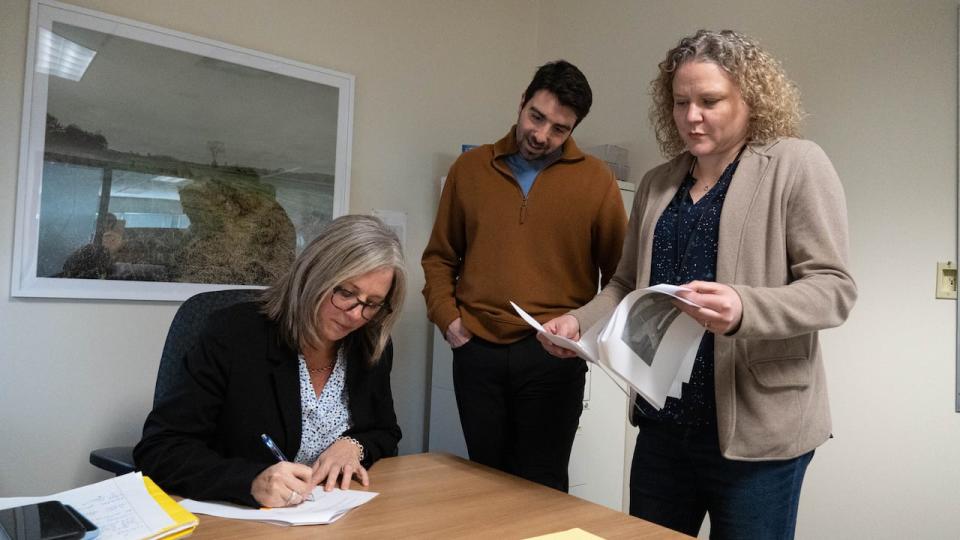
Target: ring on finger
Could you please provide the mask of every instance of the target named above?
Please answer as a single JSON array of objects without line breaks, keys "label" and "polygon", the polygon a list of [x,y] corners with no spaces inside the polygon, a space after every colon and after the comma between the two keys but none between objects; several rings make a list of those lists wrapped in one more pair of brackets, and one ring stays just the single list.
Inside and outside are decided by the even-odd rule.
[{"label": "ring on finger", "polygon": [[287,499],[285,504],[289,506],[289,505],[294,504],[294,501],[298,498],[299,494],[294,490],[291,490],[291,494],[290,495]]}]

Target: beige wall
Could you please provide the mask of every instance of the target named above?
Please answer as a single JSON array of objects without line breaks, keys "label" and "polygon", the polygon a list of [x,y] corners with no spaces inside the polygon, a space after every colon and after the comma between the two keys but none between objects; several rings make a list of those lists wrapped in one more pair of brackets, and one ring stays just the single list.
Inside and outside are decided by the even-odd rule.
[{"label": "beige wall", "polygon": [[[423,450],[431,339],[420,289],[424,286],[419,261],[434,216],[439,179],[465,144],[498,139],[515,119],[518,99],[534,68],[535,18],[535,3],[487,2],[481,13],[469,1],[273,1],[207,0],[203,1],[77,0],[76,5],[353,74],[357,77],[350,208],[354,213],[380,209],[401,210],[408,214],[407,242],[410,295],[395,339],[396,353],[393,380],[397,412],[404,434],[400,452],[409,453]],[[0,495],[48,493],[104,477],[86,462],[91,448],[136,442],[150,404],[159,353],[176,305],[169,303],[11,299],[9,294],[18,154],[29,5],[28,0],[1,0],[0,9],[0,331]]]},{"label": "beige wall", "polygon": [[[802,90],[809,115],[806,134],[826,149],[844,181],[850,209],[851,265],[860,287],[860,301],[847,325],[823,334],[837,437],[818,450],[804,486],[798,533],[799,538],[957,538],[960,526],[955,507],[960,493],[960,415],[953,412],[955,302],[933,300],[935,262],[956,259],[957,9],[954,0],[782,2],[729,0],[718,7],[701,1],[598,1],[478,2],[285,2],[84,0],[79,5],[347,72],[357,77],[351,210],[382,208],[407,211],[412,294],[398,336],[399,357],[394,379],[406,453],[421,450],[429,349],[418,260],[433,217],[436,177],[444,173],[461,143],[495,140],[513,119],[518,98],[535,64],[562,56],[580,65],[592,81],[597,104],[576,135],[584,144],[615,143],[629,147],[634,179],[660,160],[646,120],[646,86],[662,53],[682,35],[701,27],[734,27],[756,36],[781,59]],[[48,492],[98,478],[85,461],[88,448],[134,440],[148,406],[156,360],[174,305],[121,302],[26,301],[9,299],[9,279],[27,17],[26,0],[0,1],[0,276],[0,495]]]},{"label": "beige wall", "polygon": [[823,333],[836,437],[820,448],[812,462],[802,494],[798,538],[959,538],[960,522],[956,509],[960,494],[960,415],[954,412],[954,361],[955,301],[934,300],[935,262],[956,259],[957,159],[957,3],[953,1],[835,1],[776,2],[743,0],[712,3],[693,0],[580,2],[574,0],[541,2],[538,53],[545,58],[558,50],[583,67],[593,85],[599,103],[578,136],[628,145],[634,180],[660,160],[646,116],[649,100],[646,87],[663,55],[680,37],[701,28],[736,28],[756,37],[781,60],[800,88],[809,114],[805,134],[823,146],[837,168],[846,190],[850,216],[852,269],[860,290],[860,299],[846,326]]}]

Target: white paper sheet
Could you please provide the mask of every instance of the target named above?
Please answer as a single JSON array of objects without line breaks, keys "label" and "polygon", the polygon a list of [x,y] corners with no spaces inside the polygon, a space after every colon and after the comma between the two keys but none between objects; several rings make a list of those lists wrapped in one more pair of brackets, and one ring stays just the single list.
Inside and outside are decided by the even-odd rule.
[{"label": "white paper sheet", "polygon": [[57,500],[72,506],[100,528],[100,540],[130,540],[150,537],[157,531],[173,525],[174,521],[156,502],[146,490],[141,473],[130,473],[122,476],[44,497],[21,497],[0,499],[0,509],[49,500]]},{"label": "white paper sheet", "polygon": [[206,502],[184,499],[179,503],[189,511],[196,514],[204,514],[233,519],[261,521],[284,525],[315,525],[332,523],[344,515],[350,510],[359,506],[374,498],[379,493],[364,491],[335,489],[328,492],[324,490],[322,485],[313,490],[314,500],[304,502],[294,507],[262,509],[257,509],[219,502]]}]

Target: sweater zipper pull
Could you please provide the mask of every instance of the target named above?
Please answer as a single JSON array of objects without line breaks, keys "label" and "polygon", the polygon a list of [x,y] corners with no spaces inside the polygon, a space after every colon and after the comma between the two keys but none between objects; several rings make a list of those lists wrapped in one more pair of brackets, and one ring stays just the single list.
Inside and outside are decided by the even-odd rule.
[{"label": "sweater zipper pull", "polygon": [[524,196],[520,211],[520,224],[523,224],[525,221],[527,205],[527,200]]}]

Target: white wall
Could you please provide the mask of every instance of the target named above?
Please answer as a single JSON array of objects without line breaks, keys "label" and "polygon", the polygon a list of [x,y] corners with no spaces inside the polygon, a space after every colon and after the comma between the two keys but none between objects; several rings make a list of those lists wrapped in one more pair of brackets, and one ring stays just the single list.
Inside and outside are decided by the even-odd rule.
[{"label": "white wall", "polygon": [[802,494],[798,538],[960,538],[960,415],[954,412],[954,361],[955,301],[934,300],[935,262],[956,259],[957,158],[957,3],[953,1],[826,1],[780,2],[737,0],[713,3],[693,0],[580,2],[563,0],[540,4],[539,57],[565,56],[582,67],[592,82],[598,105],[577,133],[581,137],[628,145],[634,180],[660,161],[646,115],[649,103],[647,86],[666,50],[700,27],[738,29],[756,37],[780,59],[801,90],[809,114],[805,134],[826,149],[846,188],[850,217],[852,268],[861,298],[845,326],[823,334],[836,438],[819,448],[810,467]]},{"label": "white wall", "polygon": [[[446,171],[462,143],[496,140],[514,119],[517,101],[536,64],[562,56],[580,65],[592,82],[597,104],[575,135],[584,144],[617,143],[630,148],[634,179],[660,161],[646,118],[648,83],[662,54],[682,36],[700,27],[740,29],[753,35],[780,58],[801,89],[810,115],[805,134],[825,147],[844,181],[850,210],[851,266],[860,288],[860,300],[847,324],[823,335],[837,437],[819,449],[809,471],[801,503],[798,538],[958,538],[960,527],[956,506],[960,493],[960,415],[953,412],[955,302],[933,299],[935,262],[956,259],[957,11],[955,0],[782,2],[731,0],[719,4],[694,1],[485,1],[318,2],[74,0],[79,5],[355,74],[357,87],[351,210],[383,208],[407,211],[411,293],[398,336],[399,357],[394,379],[406,453],[422,449],[429,348],[418,260],[430,228],[436,196],[435,178]],[[174,305],[119,302],[24,301],[9,298],[9,279],[27,17],[27,0],[0,1],[0,290],[0,495],[44,493],[98,478],[85,461],[89,447],[135,440],[149,403],[156,361]]]},{"label": "white wall", "polygon": [[[472,1],[379,1],[140,0],[74,0],[73,4],[353,74],[357,78],[350,208],[354,213],[386,208],[408,213],[407,250],[410,295],[395,336],[396,354],[393,380],[397,413],[404,432],[401,453],[423,451],[430,348],[419,260],[435,214],[438,177],[446,172],[463,144],[499,139],[515,119],[518,100],[534,68],[535,3],[485,2],[481,10]],[[49,493],[105,477],[86,462],[90,448],[135,443],[150,405],[159,355],[176,303],[12,299],[9,294],[18,155],[29,4],[27,0],[1,0],[0,5],[0,331],[0,496]]]}]

